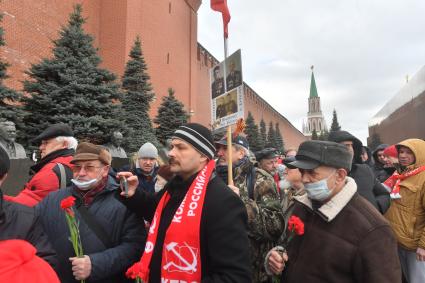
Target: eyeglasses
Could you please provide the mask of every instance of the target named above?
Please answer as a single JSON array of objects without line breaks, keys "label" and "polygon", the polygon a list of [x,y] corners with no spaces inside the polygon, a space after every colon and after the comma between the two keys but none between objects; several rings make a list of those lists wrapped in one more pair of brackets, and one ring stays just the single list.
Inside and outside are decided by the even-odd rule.
[{"label": "eyeglasses", "polygon": [[74,165],[72,168],[72,172],[75,174],[80,172],[82,168],[87,173],[92,173],[96,172],[97,169],[102,168],[105,166],[100,166],[88,165],[84,166],[80,165]]}]

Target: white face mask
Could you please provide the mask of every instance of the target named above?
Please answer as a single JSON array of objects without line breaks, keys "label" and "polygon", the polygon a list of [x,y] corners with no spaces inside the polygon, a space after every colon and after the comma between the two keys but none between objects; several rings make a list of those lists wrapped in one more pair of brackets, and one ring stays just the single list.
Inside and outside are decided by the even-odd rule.
[{"label": "white face mask", "polygon": [[99,181],[97,180],[99,179],[95,178],[87,181],[80,181],[77,179],[71,179],[71,182],[80,189],[85,190],[89,189],[90,188]]},{"label": "white face mask", "polygon": [[333,172],[333,173],[326,178],[322,180],[312,183],[304,184],[304,188],[307,193],[308,197],[312,200],[321,201],[323,201],[329,198],[332,193],[332,190],[328,188],[327,182],[328,180],[336,171]]},{"label": "white face mask", "polygon": [[279,183],[279,187],[282,189],[288,189],[292,187],[292,186],[291,182],[286,179],[282,179],[284,180],[280,180]]}]

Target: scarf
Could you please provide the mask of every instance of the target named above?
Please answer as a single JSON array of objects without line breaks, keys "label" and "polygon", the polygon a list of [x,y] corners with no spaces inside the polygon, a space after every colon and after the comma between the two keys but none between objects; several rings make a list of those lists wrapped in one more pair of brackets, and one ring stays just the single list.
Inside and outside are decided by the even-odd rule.
[{"label": "scarf", "polygon": [[[182,202],[176,212],[170,225],[167,230],[164,241],[164,246],[162,256],[161,282],[180,282],[184,281],[188,282],[197,283],[201,282],[200,228],[201,218],[206,190],[208,183],[215,166],[215,160],[210,160],[206,166],[200,171],[188,190]],[[163,210],[170,199],[170,195],[167,191],[162,197],[156,209],[149,231],[144,253],[140,261],[134,265],[140,265],[140,276],[143,282],[148,282],[149,276],[149,268],[158,233],[159,222]]]},{"label": "scarf", "polygon": [[400,191],[400,186],[399,186],[401,182],[411,176],[413,176],[421,172],[425,171],[425,166],[422,166],[415,169],[408,171],[404,173],[400,174],[396,171],[383,183],[390,188],[391,188],[391,193],[390,195],[392,199],[397,199],[401,198]]}]

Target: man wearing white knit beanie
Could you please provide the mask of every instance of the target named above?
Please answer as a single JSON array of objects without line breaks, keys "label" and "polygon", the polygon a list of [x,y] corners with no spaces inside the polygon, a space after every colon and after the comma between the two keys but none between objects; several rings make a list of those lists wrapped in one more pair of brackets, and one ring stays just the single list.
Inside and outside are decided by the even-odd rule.
[{"label": "man wearing white knit beanie", "polygon": [[159,168],[157,160],[158,158],[158,150],[152,143],[148,142],[141,146],[139,150],[137,155],[136,168],[134,173],[138,176],[139,182],[138,190],[139,188],[148,192],[155,192],[155,183],[157,179],[157,173]]}]

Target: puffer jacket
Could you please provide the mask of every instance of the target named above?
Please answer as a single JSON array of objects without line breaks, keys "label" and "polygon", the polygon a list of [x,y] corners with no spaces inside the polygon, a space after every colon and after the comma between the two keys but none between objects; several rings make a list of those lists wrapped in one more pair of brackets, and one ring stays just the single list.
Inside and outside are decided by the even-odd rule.
[{"label": "puffer jacket", "polygon": [[[400,245],[406,249],[414,251],[419,247],[425,250],[425,170],[420,173],[411,176],[400,182],[400,192],[401,198],[393,200],[389,209],[385,215],[389,222],[395,234]],[[408,166],[407,170],[411,170],[425,165],[425,141],[418,139],[408,139],[398,144],[409,148],[414,153],[416,160],[414,164]]]},{"label": "puffer jacket", "polygon": [[28,206],[33,207],[50,193],[59,189],[60,187],[60,171],[58,166],[58,162],[64,165],[67,185],[71,185],[70,181],[72,177],[72,173],[71,169],[73,165],[70,163],[73,157],[74,151],[73,149],[60,149],[47,155],[37,163],[31,167],[31,170],[34,175],[25,186],[25,188],[15,197],[6,196],[5,199]]}]

